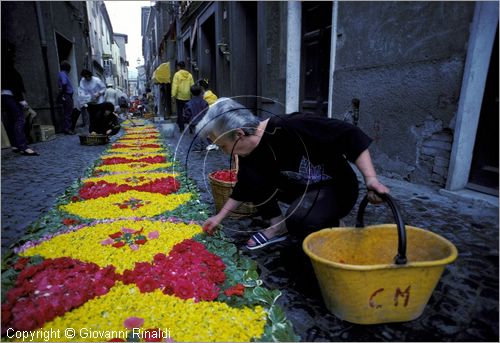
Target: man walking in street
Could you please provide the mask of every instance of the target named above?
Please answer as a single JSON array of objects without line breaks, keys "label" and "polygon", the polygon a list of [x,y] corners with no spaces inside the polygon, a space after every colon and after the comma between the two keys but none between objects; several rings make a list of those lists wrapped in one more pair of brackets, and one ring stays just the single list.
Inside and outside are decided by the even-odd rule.
[{"label": "man walking in street", "polygon": [[192,75],[185,68],[185,63],[182,61],[177,63],[176,67],[177,71],[174,75],[172,85],[172,98],[176,98],[177,110],[177,124],[181,133],[183,132],[185,127],[184,122],[183,113],[185,105],[191,98],[190,89],[194,82]]},{"label": "man walking in street", "polygon": [[58,87],[59,91],[57,101],[62,104],[63,110],[63,130],[65,134],[75,134],[72,128],[72,114],[74,106],[73,97],[74,89],[72,85],[71,81],[69,77],[69,73],[71,69],[71,64],[67,61],[62,61],[60,64],[60,71],[58,75]]}]

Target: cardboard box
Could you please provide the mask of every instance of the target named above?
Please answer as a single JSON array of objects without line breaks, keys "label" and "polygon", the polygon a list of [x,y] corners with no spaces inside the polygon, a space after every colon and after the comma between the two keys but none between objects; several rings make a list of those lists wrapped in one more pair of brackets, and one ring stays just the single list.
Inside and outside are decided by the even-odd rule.
[{"label": "cardboard box", "polygon": [[50,125],[33,125],[33,129],[35,134],[35,137],[36,141],[45,141],[50,140],[55,138],[55,130],[54,126]]}]

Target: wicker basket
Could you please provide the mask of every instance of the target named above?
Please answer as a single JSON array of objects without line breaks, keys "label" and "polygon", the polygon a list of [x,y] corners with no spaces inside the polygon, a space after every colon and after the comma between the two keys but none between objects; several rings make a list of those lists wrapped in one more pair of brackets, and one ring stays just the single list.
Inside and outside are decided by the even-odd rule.
[{"label": "wicker basket", "polygon": [[[212,175],[216,172],[211,172],[208,176],[211,187],[215,205],[217,212],[219,212],[231,194],[236,182],[227,182],[216,179]],[[234,212],[228,215],[231,218],[237,218],[249,216],[253,215],[257,213],[256,207],[251,203],[242,203]]]},{"label": "wicker basket", "polygon": [[90,146],[97,145],[103,145],[108,143],[109,141],[109,136],[105,135],[98,134],[96,135],[79,135],[81,145],[86,145]]}]

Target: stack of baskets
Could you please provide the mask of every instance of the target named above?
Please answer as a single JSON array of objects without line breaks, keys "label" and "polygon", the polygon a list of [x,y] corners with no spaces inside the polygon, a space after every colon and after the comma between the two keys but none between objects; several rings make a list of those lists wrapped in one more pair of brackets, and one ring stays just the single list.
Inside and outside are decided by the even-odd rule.
[{"label": "stack of baskets", "polygon": [[97,145],[103,145],[108,143],[109,141],[109,136],[107,135],[95,134],[97,135],[79,135],[81,145],[86,145],[90,146]]},{"label": "stack of baskets", "polygon": [[[215,178],[214,175],[217,171],[209,174],[208,176],[211,187],[215,205],[217,212],[219,212],[231,194],[234,187],[237,181],[229,182],[220,180]],[[242,203],[234,212],[229,215],[230,218],[239,218],[243,217],[250,216],[257,213],[256,207],[251,203]],[[235,172],[237,170],[232,170]]]}]

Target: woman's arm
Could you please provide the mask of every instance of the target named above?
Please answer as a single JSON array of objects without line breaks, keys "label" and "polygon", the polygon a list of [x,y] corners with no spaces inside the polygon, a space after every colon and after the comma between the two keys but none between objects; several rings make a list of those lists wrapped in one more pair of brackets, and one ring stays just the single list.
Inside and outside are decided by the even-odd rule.
[{"label": "woman's arm", "polygon": [[228,215],[237,209],[242,202],[235,200],[229,197],[228,199],[220,211],[216,215],[209,218],[204,222],[203,226],[203,230],[207,232],[208,234],[212,234],[223,219]]},{"label": "woman's arm", "polygon": [[[372,190],[382,194],[391,192],[390,190],[378,180],[376,172],[371,159],[370,154],[368,148],[359,155],[355,162],[355,164],[362,174],[364,178],[366,186],[368,190]],[[369,200],[373,202],[379,202],[382,200],[378,197],[373,194],[369,194]]]}]

